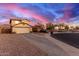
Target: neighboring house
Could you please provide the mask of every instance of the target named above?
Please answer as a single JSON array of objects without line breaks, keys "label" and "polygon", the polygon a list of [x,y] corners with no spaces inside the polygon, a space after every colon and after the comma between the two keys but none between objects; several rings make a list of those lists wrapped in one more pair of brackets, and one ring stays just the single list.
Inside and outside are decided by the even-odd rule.
[{"label": "neighboring house", "polygon": [[30,24],[30,21],[25,19],[10,19],[10,26],[13,33],[30,33],[32,30],[32,28]]}]

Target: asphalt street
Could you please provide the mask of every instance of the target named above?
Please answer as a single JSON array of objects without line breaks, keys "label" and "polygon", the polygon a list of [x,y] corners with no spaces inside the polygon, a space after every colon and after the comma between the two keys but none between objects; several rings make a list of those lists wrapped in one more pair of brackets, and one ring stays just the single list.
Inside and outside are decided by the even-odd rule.
[{"label": "asphalt street", "polygon": [[57,33],[55,34],[54,34],[51,36],[63,42],[75,47],[79,49],[79,33]]}]

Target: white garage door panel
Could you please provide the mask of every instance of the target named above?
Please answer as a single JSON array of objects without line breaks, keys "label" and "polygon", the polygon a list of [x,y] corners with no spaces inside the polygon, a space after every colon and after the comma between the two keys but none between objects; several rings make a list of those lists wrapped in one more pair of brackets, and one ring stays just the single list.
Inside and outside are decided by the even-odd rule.
[{"label": "white garage door panel", "polygon": [[19,33],[29,33],[30,31],[30,29],[28,28],[13,28],[12,32]]}]

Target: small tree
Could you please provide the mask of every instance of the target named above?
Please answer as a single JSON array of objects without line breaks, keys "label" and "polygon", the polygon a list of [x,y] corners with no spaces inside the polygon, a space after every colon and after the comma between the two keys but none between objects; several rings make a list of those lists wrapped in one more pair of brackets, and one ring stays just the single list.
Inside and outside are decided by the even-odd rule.
[{"label": "small tree", "polygon": [[76,26],[75,29],[78,30],[79,30],[79,26]]},{"label": "small tree", "polygon": [[54,26],[49,26],[48,25],[47,30],[51,31],[54,30]]},{"label": "small tree", "polygon": [[65,27],[65,30],[69,31],[67,30],[69,30],[69,26],[67,24]]}]

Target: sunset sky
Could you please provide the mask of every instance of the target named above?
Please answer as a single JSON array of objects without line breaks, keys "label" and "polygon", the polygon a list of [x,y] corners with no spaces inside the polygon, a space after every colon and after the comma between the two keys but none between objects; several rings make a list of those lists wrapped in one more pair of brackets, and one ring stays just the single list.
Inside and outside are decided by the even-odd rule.
[{"label": "sunset sky", "polygon": [[1,4],[0,5],[0,23],[9,23],[7,22],[11,19],[9,18],[24,18],[28,19],[34,23],[41,22],[41,23],[54,22],[58,23],[59,22],[74,23],[79,23],[79,4],[75,3],[77,4],[73,4],[69,3],[71,4],[65,3],[67,4],[63,3],[64,4],[60,3],[55,4],[57,3],[5,3],[7,4],[3,3]]}]

